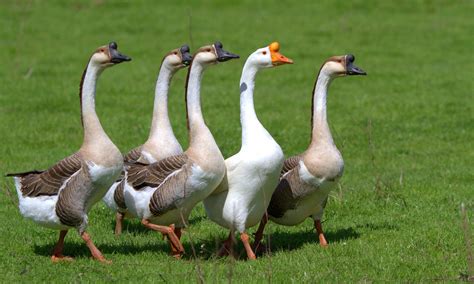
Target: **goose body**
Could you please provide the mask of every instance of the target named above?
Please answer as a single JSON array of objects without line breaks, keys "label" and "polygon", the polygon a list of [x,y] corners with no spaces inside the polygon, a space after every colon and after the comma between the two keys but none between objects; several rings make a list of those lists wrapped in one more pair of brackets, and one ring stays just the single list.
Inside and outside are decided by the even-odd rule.
[{"label": "goose body", "polygon": [[8,175],[14,177],[19,200],[19,208],[22,215],[38,224],[48,228],[61,230],[60,237],[52,256],[53,261],[65,258],[62,254],[63,241],[68,229],[76,228],[90,249],[93,257],[101,261],[106,260],[94,245],[86,231],[88,220],[87,214],[94,204],[104,196],[108,188],[119,175],[123,166],[122,158],[119,150],[109,138],[103,129],[95,111],[95,92],[97,79],[105,68],[131,59],[118,53],[116,43],[111,43],[107,46],[101,47],[93,54],[83,75],[80,88],[81,108],[81,114],[84,130],[84,141],[78,152],[62,160],[47,170],[43,171],[34,171]]},{"label": "goose body", "polygon": [[[189,65],[191,61],[192,57],[189,52],[189,47],[185,44],[181,48],[172,50],[163,58],[156,84],[154,106],[152,123],[149,136],[147,140],[144,144],[133,149],[123,157],[124,163],[129,163],[140,162],[144,164],[150,164],[171,156],[181,154],[183,151],[181,146],[175,136],[168,116],[167,96],[172,77],[179,70]],[[123,172],[120,178],[114,182],[103,199],[106,205],[112,210],[116,212],[116,221],[115,234],[120,234],[122,230],[122,224],[124,216],[137,216],[137,214],[130,214],[127,209],[124,196],[125,178],[125,172]],[[143,194],[148,192],[144,190]]]},{"label": "goose body", "polygon": [[[256,257],[250,249],[247,240],[246,229],[256,225],[261,219],[269,203],[278,181],[284,158],[281,148],[257,118],[253,103],[253,92],[256,73],[263,68],[267,68],[286,63],[292,63],[292,61],[279,54],[279,44],[275,42],[269,46],[259,49],[250,55],[244,66],[240,82],[241,102],[242,146],[239,152],[225,161],[227,172],[226,177],[216,190],[208,197],[204,201],[206,212],[210,219],[220,225],[231,230],[230,237],[233,231],[237,230],[240,234],[246,248],[248,257],[252,259]],[[229,250],[230,239],[225,244],[221,254]]]},{"label": "goose body", "polygon": [[200,98],[200,86],[203,73],[207,66],[238,57],[222,49],[222,44],[217,41],[214,45],[201,47],[195,55],[189,68],[186,86],[186,106],[190,141],[189,148],[182,154],[171,156],[150,164],[145,164],[138,161],[127,166],[124,190],[125,203],[130,213],[142,220],[142,224],[149,228],[160,232],[166,235],[170,242],[173,256],[179,258],[184,251],[179,239],[181,234],[181,229],[186,223],[190,213],[196,204],[204,199],[218,186],[225,174],[224,160],[211,132],[206,125],[201,111]]},{"label": "goose body", "polygon": [[302,222],[307,218],[311,216],[318,234],[321,246],[327,245],[320,221],[323,215],[329,193],[343,173],[344,163],[342,157],[333,140],[327,120],[326,107],[327,90],[333,79],[346,75],[366,75],[363,71],[353,65],[354,58],[351,54],[344,56],[335,56],[328,59],[322,66],[317,77],[313,92],[312,109],[312,135],[310,145],[306,151],[299,155],[291,157],[285,160],[278,185],[272,196],[267,212],[268,216],[263,217],[255,239],[255,246],[257,247],[262,237],[264,228],[268,218],[278,224],[290,226],[296,225]]}]

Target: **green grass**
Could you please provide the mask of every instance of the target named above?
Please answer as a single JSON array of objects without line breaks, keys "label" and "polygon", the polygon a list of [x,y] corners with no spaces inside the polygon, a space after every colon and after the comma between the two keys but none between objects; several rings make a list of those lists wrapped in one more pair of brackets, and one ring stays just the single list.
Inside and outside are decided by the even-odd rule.
[{"label": "green grass", "polygon": [[[241,55],[242,59],[210,68],[203,79],[202,94],[204,116],[226,158],[237,152],[240,146],[239,103],[238,81],[245,58],[249,53],[275,40],[281,41],[282,53],[295,60],[294,65],[262,71],[257,77],[255,103],[259,118],[289,156],[305,150],[309,139],[311,89],[319,66],[328,56],[350,53],[356,54],[356,64],[368,72],[369,76],[338,79],[332,84],[328,101],[328,113],[333,136],[345,159],[345,172],[339,187],[332,192],[326,212],[324,225],[330,245],[329,249],[320,249],[310,220],[296,227],[269,225],[266,232],[271,235],[273,254],[260,257],[256,262],[216,258],[214,254],[218,241],[228,233],[207,219],[201,205],[194,212],[183,240],[187,253],[183,260],[175,261],[168,256],[168,244],[155,233],[143,229],[136,220],[126,222],[125,232],[119,239],[113,236],[113,215],[101,202],[91,210],[89,230],[97,245],[114,264],[102,265],[90,259],[88,250],[73,230],[66,239],[65,253],[77,257],[74,263],[52,264],[48,256],[57,238],[57,232],[42,228],[20,217],[12,179],[0,178],[0,272],[3,281],[103,282],[107,281],[188,282],[202,277],[206,282],[318,282],[453,281],[465,278],[474,268],[468,264],[466,238],[472,237],[474,215],[473,170],[474,151],[473,78],[474,71],[472,1],[294,1],[267,2],[263,1],[203,1],[191,4],[178,0],[168,4],[156,4],[151,1],[118,2],[106,1],[9,1],[0,2],[0,173],[46,168],[79,148],[82,140],[78,98],[78,84],[89,55],[98,46],[116,39],[122,52],[132,57],[133,61],[105,71],[98,85],[97,109],[107,133],[124,153],[146,139],[150,123],[155,79],[162,55],[186,42],[194,49],[220,39],[225,48]],[[183,93],[186,72],[180,71],[173,82],[170,95],[170,113],[175,132],[184,147],[187,143]],[[461,202],[465,204],[467,217],[464,231],[460,211]],[[191,245],[195,248],[197,258],[193,257]]]}]

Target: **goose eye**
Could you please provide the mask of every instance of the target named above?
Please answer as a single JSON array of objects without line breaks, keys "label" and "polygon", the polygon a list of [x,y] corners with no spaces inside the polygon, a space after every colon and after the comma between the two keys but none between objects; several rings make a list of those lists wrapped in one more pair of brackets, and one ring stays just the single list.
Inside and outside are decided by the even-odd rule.
[{"label": "goose eye", "polygon": [[212,50],[209,48],[205,50],[207,51],[205,52],[210,52]]},{"label": "goose eye", "polygon": [[178,53],[177,52],[173,52],[173,54],[177,55]]},{"label": "goose eye", "polygon": [[101,51],[102,53],[106,51],[104,49],[100,49],[100,53]]},{"label": "goose eye", "polygon": [[265,51],[263,51],[262,54],[265,55],[268,53]]}]

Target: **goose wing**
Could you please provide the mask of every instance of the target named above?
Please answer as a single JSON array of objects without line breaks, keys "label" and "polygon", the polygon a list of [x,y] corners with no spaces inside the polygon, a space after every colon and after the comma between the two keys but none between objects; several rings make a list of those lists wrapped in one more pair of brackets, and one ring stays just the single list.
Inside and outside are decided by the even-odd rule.
[{"label": "goose wing", "polygon": [[287,173],[296,167],[297,167],[301,159],[301,156],[297,155],[295,156],[289,157],[289,158],[285,160],[283,166],[282,170],[280,174],[280,178],[281,178]]},{"label": "goose wing", "polygon": [[298,200],[302,194],[301,189],[302,191],[303,186],[299,177],[298,166],[301,158],[298,154],[297,156],[293,156],[285,160],[280,176],[280,181],[275,191],[272,196],[269,206],[267,210],[270,215],[274,217],[281,218],[285,213],[288,210],[296,208]]},{"label": "goose wing", "polygon": [[127,180],[128,184],[134,188],[136,191],[148,186],[151,187],[157,187],[164,182],[167,177],[171,175],[176,171],[181,170],[188,160],[188,156],[184,153],[182,154],[168,157],[159,161],[155,163],[149,164],[145,164],[137,162],[127,165]]},{"label": "goose wing", "polygon": [[24,197],[50,196],[58,194],[59,190],[67,181],[72,176],[82,168],[82,158],[76,153],[60,161],[46,171],[33,171],[21,173],[9,174],[7,176],[20,177],[21,191]]},{"label": "goose wing", "polygon": [[[123,157],[124,164],[125,163],[129,164],[132,163],[137,162],[141,156],[141,149],[142,145],[131,150],[126,154]],[[122,192],[123,190],[123,181],[125,177],[125,172],[126,171],[122,170],[119,176],[116,180],[116,182],[121,182]]]},{"label": "goose wing", "polygon": [[125,155],[124,156],[124,162],[128,163],[132,163],[138,161],[141,155],[141,151],[142,145],[131,150]]}]

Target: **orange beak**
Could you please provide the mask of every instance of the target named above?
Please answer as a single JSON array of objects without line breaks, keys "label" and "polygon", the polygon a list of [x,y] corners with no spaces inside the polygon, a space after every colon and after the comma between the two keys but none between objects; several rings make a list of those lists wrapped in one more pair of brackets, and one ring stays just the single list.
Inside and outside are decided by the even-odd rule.
[{"label": "orange beak", "polygon": [[269,47],[273,66],[277,66],[285,64],[293,64],[293,60],[289,58],[286,57],[279,52],[280,46],[278,42],[274,42],[269,45]]}]

